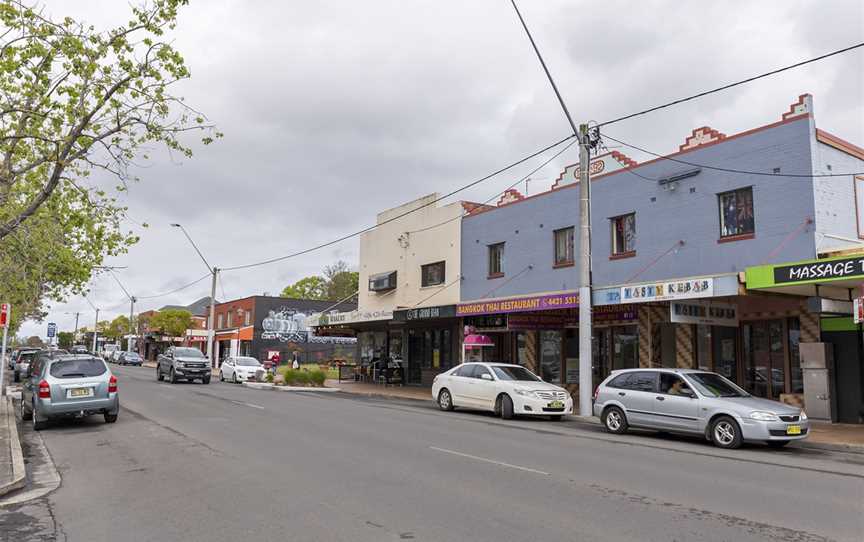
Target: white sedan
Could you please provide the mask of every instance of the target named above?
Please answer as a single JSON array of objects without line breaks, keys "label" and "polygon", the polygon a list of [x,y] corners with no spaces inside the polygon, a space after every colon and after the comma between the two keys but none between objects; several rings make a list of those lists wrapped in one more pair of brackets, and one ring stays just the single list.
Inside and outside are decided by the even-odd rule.
[{"label": "white sedan", "polygon": [[465,363],[435,377],[432,388],[432,395],[442,410],[449,411],[457,407],[490,411],[500,415],[505,419],[509,419],[516,415],[549,416],[554,420],[561,420],[563,415],[572,414],[574,401],[566,389],[547,383],[522,366],[502,363]]},{"label": "white sedan", "polygon": [[263,366],[255,358],[242,356],[243,357],[230,357],[224,360],[220,368],[220,372],[219,376],[221,381],[230,381],[235,383],[258,379],[258,372],[263,372]]}]

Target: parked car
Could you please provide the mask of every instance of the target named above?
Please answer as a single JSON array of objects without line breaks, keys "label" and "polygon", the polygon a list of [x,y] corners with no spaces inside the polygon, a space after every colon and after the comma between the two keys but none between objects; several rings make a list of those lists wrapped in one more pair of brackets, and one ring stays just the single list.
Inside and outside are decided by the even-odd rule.
[{"label": "parked car", "polygon": [[773,447],[782,447],[791,441],[807,438],[809,424],[806,414],[802,409],[770,400],[754,397],[721,375],[699,370],[675,369],[630,369],[614,372],[597,387],[594,397],[594,414],[600,418],[607,431],[618,434],[625,433],[630,426],[671,432],[703,435],[718,447],[736,449],[744,442],[764,442]]},{"label": "parked car", "polygon": [[74,354],[85,355],[89,355],[90,353],[87,347],[88,346],[80,345],[75,345],[70,348],[70,353]]},{"label": "parked car", "polygon": [[115,352],[120,350],[120,346],[117,344],[107,344],[102,347],[101,355],[105,361],[109,361],[114,353]]},{"label": "parked car", "polygon": [[9,357],[8,363],[8,367],[10,370],[14,370],[16,361],[19,355],[24,352],[38,350],[38,348],[28,347],[20,347],[15,349],[14,349]]},{"label": "parked car", "polygon": [[125,353],[125,351],[118,349],[119,350],[114,350],[109,356],[108,361],[111,363],[118,363],[121,355]]},{"label": "parked car", "polygon": [[132,365],[141,366],[143,363],[143,358],[136,352],[121,352],[118,356],[116,362],[121,365]]},{"label": "parked car", "polygon": [[442,410],[449,411],[457,407],[490,411],[500,415],[505,419],[511,419],[514,415],[549,416],[554,420],[561,420],[563,415],[572,414],[573,404],[572,398],[566,389],[546,382],[522,366],[502,363],[465,363],[435,377],[432,387],[432,395]]},{"label": "parked car", "polygon": [[209,384],[211,376],[211,370],[207,359],[201,351],[195,348],[185,347],[170,347],[166,352],[158,356],[156,372],[158,382],[166,378],[173,384],[180,380],[186,380],[191,381],[199,378],[203,384]]},{"label": "parked car", "polygon": [[257,359],[250,357],[241,356],[239,357],[230,357],[224,360],[220,368],[220,372],[219,376],[221,381],[227,380],[236,383],[240,382],[261,379],[264,373],[264,369],[261,363]]},{"label": "parked car", "polygon": [[82,417],[97,414],[102,414],[106,423],[113,423],[117,420],[120,408],[117,378],[113,375],[104,360],[90,355],[63,355],[54,357],[38,357],[23,374],[24,381],[20,406],[22,420],[32,420],[34,429],[41,430],[53,419],[68,417]]},{"label": "parked car", "polygon": [[21,376],[29,367],[32,361],[36,359],[42,351],[40,350],[22,350],[16,358],[15,364],[13,368],[13,381],[18,382],[21,380]]}]

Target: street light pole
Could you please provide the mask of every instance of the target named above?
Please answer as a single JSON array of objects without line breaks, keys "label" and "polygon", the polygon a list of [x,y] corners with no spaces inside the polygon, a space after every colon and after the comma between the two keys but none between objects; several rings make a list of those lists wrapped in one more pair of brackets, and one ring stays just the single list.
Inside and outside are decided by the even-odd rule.
[{"label": "street light pole", "polygon": [[95,321],[93,339],[92,348],[93,354],[97,354],[97,344],[98,326],[98,322],[99,310],[97,307],[95,310],[96,317],[95,315]]},{"label": "street light pole", "polygon": [[132,346],[133,336],[135,335],[134,331],[135,331],[133,322],[134,316],[134,305],[137,299],[133,295],[130,298],[130,312],[129,321],[130,325],[129,332],[129,337],[127,347],[127,351],[131,353],[132,351]]},{"label": "street light pole", "polygon": [[210,265],[190,236],[183,226],[178,223],[172,223],[171,226],[180,229],[193,247],[212,275],[209,316],[208,323],[207,357],[212,367],[216,367],[216,363],[213,354],[215,334],[215,303],[216,287],[219,268]]}]

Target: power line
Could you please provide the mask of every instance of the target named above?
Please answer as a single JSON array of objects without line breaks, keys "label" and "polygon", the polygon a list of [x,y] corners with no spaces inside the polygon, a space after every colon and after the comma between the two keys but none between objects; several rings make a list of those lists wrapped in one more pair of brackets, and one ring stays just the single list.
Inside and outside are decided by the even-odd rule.
[{"label": "power line", "polygon": [[282,256],[249,264],[220,268],[220,271],[229,271],[245,269],[274,263],[316,251],[328,247],[370,231],[427,207],[488,180],[531,159],[548,151],[577,136],[569,135],[562,139],[489,174],[424,204],[382,222],[318,245]]},{"label": "power line", "polygon": [[[482,202],[485,205],[504,194],[509,190],[524,182],[541,169],[558,157],[575,144],[579,142],[575,138],[563,148],[523,177],[503,190],[495,194]],[[464,213],[439,223],[416,230],[409,231],[408,234],[424,232],[441,226],[448,223],[465,217],[471,213],[462,212]]]},{"label": "power line", "polygon": [[607,121],[598,124],[597,127],[601,127],[646,114],[675,105],[703,97],[707,95],[725,90],[786,71],[860,48],[864,46],[864,42],[862,42],[840,49],[806,60],[767,72],[696,94],[669,102],[634,113],[626,115]]},{"label": "power line", "polygon": [[211,272],[199,278],[194,281],[170,291],[158,294],[145,296],[138,296],[135,298],[139,300],[148,299],[153,299],[170,295],[191,287],[212,276]]},{"label": "power line", "polygon": [[[601,136],[618,143],[661,159],[695,167],[731,173],[775,177],[808,178],[833,177],[846,177],[864,174],[864,172],[834,173],[826,174],[805,174],[775,173],[741,170],[716,166],[711,166],[670,157],[662,155],[612,137],[603,132]],[[656,181],[660,179],[658,179],[643,178]],[[639,166],[629,166],[628,169]]]}]

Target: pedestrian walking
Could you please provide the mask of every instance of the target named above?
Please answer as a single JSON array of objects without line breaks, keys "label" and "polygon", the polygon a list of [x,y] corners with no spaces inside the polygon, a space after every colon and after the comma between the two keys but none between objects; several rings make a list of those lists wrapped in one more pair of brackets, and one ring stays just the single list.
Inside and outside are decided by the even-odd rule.
[{"label": "pedestrian walking", "polygon": [[295,370],[299,369],[300,366],[299,363],[297,356],[297,355],[295,352],[292,366],[292,368]]}]

